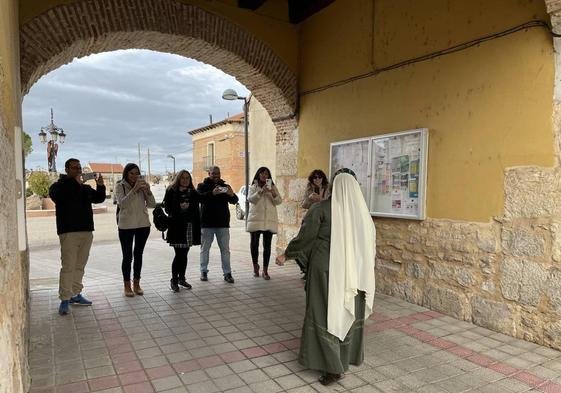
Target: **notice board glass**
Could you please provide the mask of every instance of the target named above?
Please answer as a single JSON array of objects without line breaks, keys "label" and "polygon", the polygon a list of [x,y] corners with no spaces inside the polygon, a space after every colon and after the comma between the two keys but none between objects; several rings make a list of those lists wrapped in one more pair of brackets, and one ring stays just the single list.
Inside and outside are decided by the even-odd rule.
[{"label": "notice board glass", "polygon": [[[356,174],[370,211],[373,216],[402,218],[420,220],[425,219],[428,136],[428,129],[416,129],[407,131],[348,141],[343,141],[331,144],[331,158],[330,177],[337,170],[343,167],[351,168]],[[363,157],[367,151],[367,158]]]},{"label": "notice board glass", "polygon": [[352,140],[334,143],[331,144],[331,162],[329,179],[339,168],[348,168],[354,171],[364,196],[368,200],[370,188],[370,152],[371,142],[370,138]]}]

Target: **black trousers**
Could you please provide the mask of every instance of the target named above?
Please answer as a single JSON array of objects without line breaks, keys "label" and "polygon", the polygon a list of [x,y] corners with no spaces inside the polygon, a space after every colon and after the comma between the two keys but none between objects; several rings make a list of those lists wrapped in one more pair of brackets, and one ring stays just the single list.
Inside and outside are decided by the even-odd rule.
[{"label": "black trousers", "polygon": [[273,233],[269,231],[256,231],[254,232],[250,232],[251,239],[250,244],[250,248],[252,260],[253,264],[258,264],[259,248],[259,239],[261,234],[263,234],[263,268],[268,268],[271,252],[271,245]]},{"label": "black trousers", "polygon": [[[130,281],[131,265],[134,257],[133,274],[134,279],[140,279],[141,277],[142,261],[144,248],[150,232],[150,227],[141,227],[143,228],[125,229],[119,229],[118,233],[122,251],[123,258],[122,259],[122,272],[124,281]],[[134,244],[134,251],[133,248],[133,242]]]},{"label": "black trousers", "polygon": [[172,279],[176,280],[181,279],[185,279],[187,264],[187,256],[190,248],[182,248],[174,247],[175,252],[175,256],[172,263]]}]

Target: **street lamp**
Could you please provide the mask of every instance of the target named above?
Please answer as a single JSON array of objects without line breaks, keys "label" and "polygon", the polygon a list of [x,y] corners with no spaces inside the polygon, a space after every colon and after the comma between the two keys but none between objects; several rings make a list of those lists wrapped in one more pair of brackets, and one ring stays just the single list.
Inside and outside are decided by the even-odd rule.
[{"label": "street lamp", "polygon": [[249,211],[248,191],[249,185],[249,165],[248,142],[248,102],[247,97],[243,97],[239,96],[235,90],[231,89],[226,89],[223,93],[222,98],[225,100],[243,100],[244,102],[243,108],[244,112],[244,141],[245,173],[245,219],[247,224],[248,211]]},{"label": "street lamp", "polygon": [[[47,143],[48,172],[56,172],[56,158],[58,151],[57,138],[61,144],[65,142],[66,135],[63,129],[55,125],[53,119],[53,111],[51,107],[51,119],[50,124],[40,129],[39,135],[41,143]],[[50,136],[50,140],[47,141],[47,131]]]},{"label": "street lamp", "polygon": [[173,155],[169,154],[168,156],[167,154],[167,157],[172,159],[173,161],[173,172],[175,178],[176,169],[175,162],[175,157]]}]

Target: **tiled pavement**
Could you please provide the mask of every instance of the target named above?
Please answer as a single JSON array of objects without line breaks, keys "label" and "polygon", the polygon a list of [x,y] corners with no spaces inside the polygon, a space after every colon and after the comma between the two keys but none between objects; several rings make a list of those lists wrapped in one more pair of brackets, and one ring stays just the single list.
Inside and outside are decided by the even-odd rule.
[{"label": "tiled pavement", "polygon": [[[304,294],[297,268],[292,265],[272,268],[270,281],[251,277],[246,241],[232,243],[232,259],[236,284],[224,283],[217,271],[219,256],[215,249],[211,257],[210,282],[199,282],[197,270],[198,249],[192,249],[188,274],[194,289],[176,294],[168,290],[168,272],[172,251],[156,237],[149,240],[146,252],[143,283],[146,293],[145,297],[125,298],[121,292],[118,243],[94,245],[86,274],[86,293],[94,302],[93,307],[73,307],[70,315],[61,318],[57,313],[58,300],[56,290],[34,285],[31,300],[31,354],[32,392],[107,392],[277,392],[351,391],[356,392],[561,392],[561,352],[499,334],[384,295],[376,295],[375,312],[366,327],[366,359],[361,367],[352,367],[340,382],[328,387],[318,384],[316,372],[304,369],[296,362],[297,350],[304,309]],[[58,250],[52,248],[32,251],[30,262],[54,273],[58,265]]]}]

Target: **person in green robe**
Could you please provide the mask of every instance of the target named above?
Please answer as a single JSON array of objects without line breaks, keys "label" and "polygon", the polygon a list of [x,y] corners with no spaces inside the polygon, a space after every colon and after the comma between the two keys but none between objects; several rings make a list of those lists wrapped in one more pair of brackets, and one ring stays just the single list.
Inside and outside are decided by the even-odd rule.
[{"label": "person in green robe", "polygon": [[375,228],[358,183],[353,172],[348,169],[342,169],[335,174],[330,198],[312,205],[305,217],[298,234],[288,245],[284,253],[276,258],[276,263],[282,266],[288,258],[296,260],[307,267],[308,276],[306,284],[306,308],[299,353],[299,363],[308,368],[321,371],[319,382],[328,385],[340,379],[343,373],[348,370],[349,364],[360,365],[364,358],[363,329],[365,320],[372,312],[375,287],[374,265],[375,261]]}]

